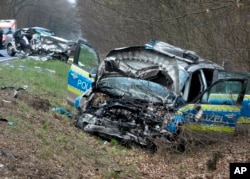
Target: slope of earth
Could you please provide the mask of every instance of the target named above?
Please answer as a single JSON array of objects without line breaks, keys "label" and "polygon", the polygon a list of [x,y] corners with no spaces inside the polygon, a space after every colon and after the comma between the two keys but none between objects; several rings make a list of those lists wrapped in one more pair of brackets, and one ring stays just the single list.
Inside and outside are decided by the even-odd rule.
[{"label": "slope of earth", "polygon": [[[66,104],[62,103],[60,105],[72,112],[73,118],[64,115],[52,110],[56,94],[46,93],[47,95],[35,93],[34,91],[28,91],[22,88],[17,89],[12,87],[1,87],[0,92],[0,178],[225,178],[229,178],[229,163],[234,162],[250,162],[250,143],[249,134],[231,136],[231,138],[223,141],[201,146],[193,146],[188,152],[178,153],[173,148],[169,149],[168,144],[163,144],[155,154],[138,147],[128,148],[118,145],[116,141],[107,142],[96,137],[90,136],[74,126],[73,123],[76,112]],[[44,73],[44,78],[52,77]],[[2,74],[0,80],[6,80]],[[23,71],[16,71],[22,76]],[[22,80],[18,78],[14,80]]]}]

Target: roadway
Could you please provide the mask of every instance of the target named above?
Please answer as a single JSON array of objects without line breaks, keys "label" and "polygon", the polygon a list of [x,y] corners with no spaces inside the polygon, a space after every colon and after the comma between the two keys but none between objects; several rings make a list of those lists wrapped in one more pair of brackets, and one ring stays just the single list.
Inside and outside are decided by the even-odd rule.
[{"label": "roadway", "polygon": [[12,57],[8,55],[6,50],[0,50],[0,63],[1,63],[13,60],[18,59],[17,57]]}]

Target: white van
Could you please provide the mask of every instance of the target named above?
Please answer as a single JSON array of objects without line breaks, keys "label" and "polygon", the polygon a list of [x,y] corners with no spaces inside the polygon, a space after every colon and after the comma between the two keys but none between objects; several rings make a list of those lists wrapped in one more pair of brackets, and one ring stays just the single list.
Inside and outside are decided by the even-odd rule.
[{"label": "white van", "polygon": [[9,32],[10,29],[13,34],[16,30],[17,28],[16,20],[14,19],[8,19],[6,20],[0,20],[0,29],[4,30],[3,31],[3,46],[5,46],[6,36]]}]

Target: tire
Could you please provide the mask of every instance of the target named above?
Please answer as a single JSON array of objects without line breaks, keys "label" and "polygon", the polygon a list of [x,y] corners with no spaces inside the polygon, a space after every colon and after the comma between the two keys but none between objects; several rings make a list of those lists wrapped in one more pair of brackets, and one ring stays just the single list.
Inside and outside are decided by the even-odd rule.
[{"label": "tire", "polygon": [[14,51],[14,47],[10,44],[8,44],[7,47],[7,53],[8,55],[13,57],[14,55],[15,57],[16,52]]},{"label": "tire", "polygon": [[68,55],[64,54],[61,54],[60,56],[60,60],[67,63],[69,58]]}]

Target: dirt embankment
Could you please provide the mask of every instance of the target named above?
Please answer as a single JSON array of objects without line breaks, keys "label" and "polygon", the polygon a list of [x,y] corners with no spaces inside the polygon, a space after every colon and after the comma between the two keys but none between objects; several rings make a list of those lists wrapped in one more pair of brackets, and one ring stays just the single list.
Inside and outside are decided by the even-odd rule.
[{"label": "dirt embankment", "polygon": [[234,162],[250,162],[250,143],[249,134],[243,135],[236,135],[228,140],[194,148],[190,152],[178,153],[172,152],[163,146],[154,154],[141,149],[129,150],[114,150],[114,146],[110,145],[100,144],[97,139],[87,135],[83,135],[83,132],[72,125],[72,119],[68,119],[60,114],[51,111],[51,106],[49,99],[44,99],[37,95],[31,94],[22,89],[6,88],[1,88],[0,93],[0,177],[11,178],[229,178],[229,163]]}]

